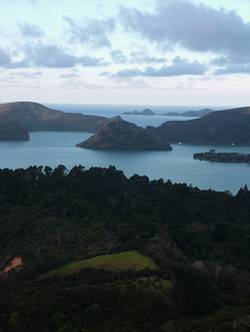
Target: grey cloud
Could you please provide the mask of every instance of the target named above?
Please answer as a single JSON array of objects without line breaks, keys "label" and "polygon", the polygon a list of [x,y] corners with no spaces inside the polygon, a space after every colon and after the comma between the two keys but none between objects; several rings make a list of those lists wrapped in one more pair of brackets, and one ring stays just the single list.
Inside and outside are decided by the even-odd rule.
[{"label": "grey cloud", "polygon": [[103,59],[87,56],[76,57],[77,61],[77,64],[79,64],[85,67],[93,67],[104,66],[108,65],[108,62],[104,61]]},{"label": "grey cloud", "polygon": [[116,64],[120,64],[128,62],[128,60],[126,56],[121,50],[115,50],[110,53],[112,59]]},{"label": "grey cloud", "polygon": [[103,20],[92,19],[86,18],[80,21],[76,21],[76,20],[70,17],[64,17],[64,19],[67,23],[69,28],[69,33],[72,40],[76,42],[80,42],[86,44],[88,44],[93,47],[98,48],[106,47],[111,48],[111,43],[108,37],[108,34],[114,32],[116,25],[114,18],[110,18]]},{"label": "grey cloud", "polygon": [[250,61],[249,57],[242,56],[236,57],[238,56],[231,56],[229,57],[223,56],[214,59],[211,63],[213,65],[217,67],[214,72],[215,75],[219,75],[240,74],[250,74]]},{"label": "grey cloud", "polygon": [[190,62],[188,60],[177,57],[173,61],[171,65],[165,65],[159,68],[149,67],[143,70],[137,69],[139,68],[121,70],[114,74],[107,73],[102,73],[103,76],[122,77],[138,77],[142,76],[147,77],[169,77],[173,76],[192,75],[202,75],[207,71],[207,66],[196,61]]},{"label": "grey cloud", "polygon": [[13,69],[16,68],[26,67],[29,65],[24,61],[13,61],[13,60],[9,53],[4,50],[5,49],[0,48],[0,67],[3,68]]},{"label": "grey cloud", "polygon": [[120,18],[123,25],[128,29],[139,33],[144,37],[154,42],[163,47],[179,45],[189,50],[203,52],[211,52],[228,55],[250,55],[250,23],[245,23],[242,18],[236,13],[232,11],[227,11],[222,9],[218,10],[203,4],[198,5],[186,0],[170,0],[168,1],[159,1],[155,12],[144,12],[139,10],[122,7],[120,11]]},{"label": "grey cloud", "polygon": [[222,66],[229,63],[229,58],[224,56],[220,56],[215,58],[211,61],[212,66],[213,65],[218,66]]},{"label": "grey cloud", "polygon": [[25,37],[30,38],[39,38],[44,36],[45,34],[40,27],[40,26],[27,23],[20,23],[19,26],[21,34]]},{"label": "grey cloud", "polygon": [[210,63],[217,66],[221,66],[226,65],[231,63],[232,64],[242,64],[249,63],[249,56],[241,55],[232,55],[228,56],[220,56],[215,58],[215,59]]},{"label": "grey cloud", "polygon": [[40,45],[30,48],[28,48],[27,53],[29,57],[31,62],[36,66],[40,67],[55,68],[63,68],[72,67],[76,65],[76,57],[62,50],[58,47],[54,45]]},{"label": "grey cloud", "polygon": [[151,55],[146,51],[148,50],[131,52],[128,56],[124,54],[121,50],[115,50],[110,53],[111,57],[114,62],[114,63],[119,64],[131,63],[136,64],[165,63],[166,59],[163,57],[159,57],[152,55]]},{"label": "grey cloud", "polygon": [[243,63],[245,64],[237,63],[231,63],[226,66],[227,67],[217,69],[214,73],[216,75],[221,75],[238,74],[250,74],[250,63]]},{"label": "grey cloud", "polygon": [[[17,68],[41,67],[48,68],[72,68],[78,65],[86,67],[91,67],[104,66],[108,64],[102,59],[89,56],[77,56],[72,54],[61,48],[56,45],[48,45],[38,43],[40,44],[27,45],[22,51],[24,55],[23,59],[18,61],[14,61],[10,54],[4,50],[0,48],[0,67],[12,69]],[[20,56],[17,53],[16,56]]]},{"label": "grey cloud", "polygon": [[148,54],[146,51],[136,51],[138,52],[133,52],[130,54],[131,60],[131,62],[140,63],[140,64],[147,63],[164,63],[166,62],[166,58],[162,57],[158,57],[153,55]]},{"label": "grey cloud", "polygon": [[69,68],[73,67],[77,65],[81,65],[87,67],[100,66],[107,65],[102,60],[94,57],[86,56],[76,56],[59,47],[55,45],[46,45],[40,44],[35,46],[26,48],[26,54],[30,62],[33,66],[51,68]]},{"label": "grey cloud", "polygon": [[0,49],[0,66],[3,67],[8,67],[11,63],[11,59],[9,55],[2,49]]},{"label": "grey cloud", "polygon": [[43,74],[42,73],[41,71],[31,72],[21,71],[23,72],[18,72],[12,73],[13,76],[18,77],[26,78],[30,79],[34,79],[39,77]]},{"label": "grey cloud", "polygon": [[67,79],[78,78],[82,76],[78,73],[76,72],[68,72],[70,73],[65,73],[61,75],[60,74],[60,78]]}]

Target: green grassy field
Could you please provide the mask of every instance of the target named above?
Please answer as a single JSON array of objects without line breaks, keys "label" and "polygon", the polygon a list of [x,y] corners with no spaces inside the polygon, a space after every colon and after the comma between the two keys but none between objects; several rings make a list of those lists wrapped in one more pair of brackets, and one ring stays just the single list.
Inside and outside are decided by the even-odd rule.
[{"label": "green grassy field", "polygon": [[110,255],[98,256],[88,259],[80,261],[76,261],[60,267],[47,273],[38,279],[41,279],[59,275],[61,276],[76,273],[84,269],[92,268],[93,269],[101,269],[115,272],[128,271],[128,270],[139,271],[146,269],[155,270],[157,269],[155,262],[150,258],[141,254],[136,251],[129,251],[131,252],[126,252],[115,254]]}]

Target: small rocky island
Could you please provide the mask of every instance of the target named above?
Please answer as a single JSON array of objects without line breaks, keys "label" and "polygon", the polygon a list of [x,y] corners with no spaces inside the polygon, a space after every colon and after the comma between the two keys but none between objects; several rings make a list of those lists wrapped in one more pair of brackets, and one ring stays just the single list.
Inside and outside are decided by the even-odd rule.
[{"label": "small rocky island", "polygon": [[30,138],[28,131],[22,126],[17,122],[0,122],[0,141],[28,141]]},{"label": "small rocky island", "polygon": [[128,112],[124,112],[124,115],[137,115],[152,116],[156,114],[150,109],[145,109],[142,111],[138,111]]},{"label": "small rocky island", "polygon": [[106,150],[172,150],[171,146],[167,142],[166,144],[159,141],[155,138],[147,134],[146,130],[122,119],[119,115],[106,121],[104,125],[98,130],[96,134],[92,136],[84,142],[78,144],[77,146],[81,148],[95,149]]},{"label": "small rocky island", "polygon": [[250,154],[239,153],[235,152],[229,153],[224,152],[220,153],[218,153],[213,149],[208,152],[201,153],[197,153],[193,155],[193,158],[197,160],[204,161],[214,162],[229,163],[250,163]]}]

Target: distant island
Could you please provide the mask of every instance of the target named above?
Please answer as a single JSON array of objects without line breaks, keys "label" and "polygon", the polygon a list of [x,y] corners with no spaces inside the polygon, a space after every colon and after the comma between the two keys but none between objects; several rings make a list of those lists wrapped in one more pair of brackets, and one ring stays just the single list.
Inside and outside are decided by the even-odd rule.
[{"label": "distant island", "polygon": [[147,133],[161,142],[197,144],[206,144],[215,145],[219,144],[226,145],[250,145],[250,107],[244,107],[242,108],[237,108],[228,110],[212,112],[207,115],[200,118],[184,121],[169,121],[164,123],[158,127],[152,127],[150,126],[146,128]]},{"label": "distant island", "polygon": [[30,139],[28,131],[22,126],[18,123],[13,121],[12,122],[8,122],[0,123],[0,141],[27,141]]},{"label": "distant island", "polygon": [[214,112],[214,110],[207,108],[205,108],[200,110],[194,111],[187,111],[182,113],[176,112],[169,112],[164,115],[168,116],[173,116],[190,117],[201,117],[213,112]]},{"label": "distant island", "polygon": [[165,144],[159,141],[155,138],[147,134],[146,130],[122,119],[120,116],[117,116],[105,122],[105,123],[97,132],[97,133],[85,141],[76,145],[81,148],[108,150],[172,150],[171,146],[167,143]]},{"label": "distant island", "polygon": [[[193,111],[192,110],[181,113],[179,112],[169,112],[161,115],[167,116],[171,116],[190,117],[201,117],[206,115],[212,112],[214,112],[214,110],[208,108],[204,108],[204,109]],[[128,111],[123,113],[125,115],[140,115],[151,116],[156,115],[156,113],[150,109],[149,110],[148,108],[141,111],[131,111],[133,112]]]},{"label": "distant island", "polygon": [[150,109],[145,109],[142,111],[136,111],[130,112],[126,112],[122,113],[125,115],[139,115],[152,116],[156,114]]},{"label": "distant island", "polygon": [[205,161],[213,162],[230,163],[250,163],[250,154],[239,153],[235,152],[229,153],[225,152],[219,153],[213,149],[208,152],[200,153],[194,153],[193,158],[198,160]]}]

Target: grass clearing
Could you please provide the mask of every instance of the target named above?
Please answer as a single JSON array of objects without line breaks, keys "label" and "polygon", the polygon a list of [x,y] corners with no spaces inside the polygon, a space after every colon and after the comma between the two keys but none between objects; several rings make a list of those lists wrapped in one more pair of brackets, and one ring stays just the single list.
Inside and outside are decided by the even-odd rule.
[{"label": "grass clearing", "polygon": [[141,254],[137,251],[130,251],[121,253],[108,255],[98,256],[88,259],[80,261],[76,261],[65,265],[51,271],[39,278],[40,279],[46,278],[54,276],[60,276],[69,275],[80,271],[84,269],[92,269],[105,270],[115,272],[119,272],[131,270],[136,271],[140,271],[145,269],[154,270],[158,269],[155,262],[150,258]]}]

